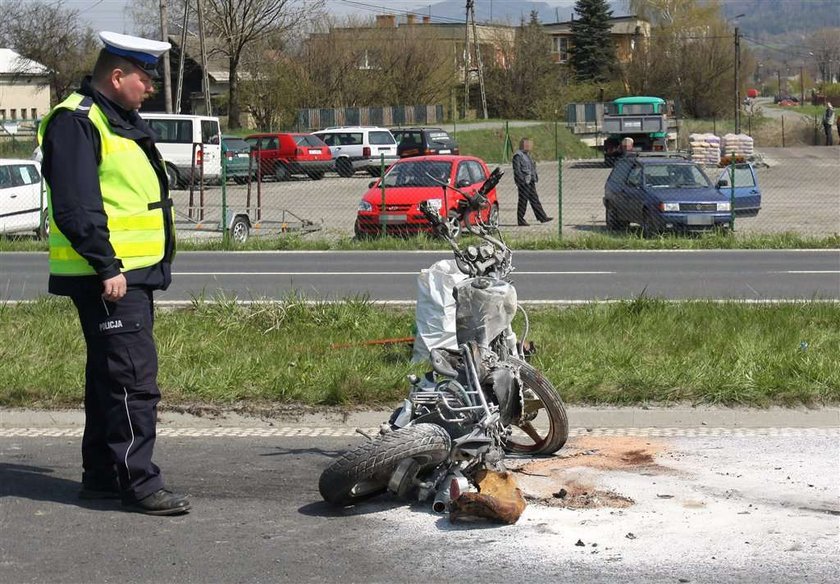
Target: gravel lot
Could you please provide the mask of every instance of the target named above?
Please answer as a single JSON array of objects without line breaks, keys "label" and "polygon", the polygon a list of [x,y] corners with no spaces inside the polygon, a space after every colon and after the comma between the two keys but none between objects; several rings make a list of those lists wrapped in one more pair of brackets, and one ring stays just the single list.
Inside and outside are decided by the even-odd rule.
[{"label": "gravel lot", "polygon": [[[757,217],[736,220],[736,230],[751,233],[776,233],[790,231],[804,235],[823,236],[840,233],[840,147],[766,148],[760,152],[768,166],[758,168],[759,184],[763,194],[762,209]],[[354,178],[344,179],[331,174],[319,181],[302,178],[280,183],[268,181],[261,184],[262,221],[255,233],[276,234],[284,221],[291,230],[303,219],[317,223],[326,234],[341,235],[352,234],[356,208],[372,177],[358,173]],[[563,237],[604,230],[604,215],[602,203],[603,185],[610,171],[597,160],[564,162],[562,182],[562,208]],[[502,224],[512,228],[508,233],[557,235],[558,221],[524,228],[515,227],[517,197],[510,165],[502,165],[505,174],[498,188]],[[558,218],[559,183],[556,162],[540,162],[539,194],[549,215]],[[221,188],[209,187],[205,194],[205,220],[202,227],[212,229],[221,215]],[[195,227],[188,221],[189,191],[176,191],[174,195],[179,221],[179,229],[188,230]],[[247,205],[247,187],[229,184],[227,188],[228,207],[243,211]],[[256,209],[257,187],[252,184],[251,206]],[[713,180],[718,176],[720,169],[710,168],[707,172]],[[198,207],[201,195],[194,193],[194,203]],[[530,208],[527,217],[532,218]]]}]

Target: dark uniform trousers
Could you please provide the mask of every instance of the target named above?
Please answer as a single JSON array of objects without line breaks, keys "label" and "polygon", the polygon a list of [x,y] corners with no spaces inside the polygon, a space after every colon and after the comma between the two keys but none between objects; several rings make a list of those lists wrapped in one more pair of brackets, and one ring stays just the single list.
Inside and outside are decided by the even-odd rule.
[{"label": "dark uniform trousers", "polygon": [[99,483],[113,481],[115,469],[124,499],[140,499],[162,488],[163,484],[159,469],[152,461],[156,432],[156,407],[161,395],[157,384],[158,359],[153,337],[154,306],[152,289],[130,286],[125,296],[117,302],[106,302],[99,293],[78,293],[71,296],[78,311],[87,347],[85,398],[86,425],[82,443],[84,480]]},{"label": "dark uniform trousers", "polygon": [[544,210],[539,199],[536,189],[536,184],[532,182],[531,184],[517,183],[518,195],[517,217],[519,224],[524,221],[528,203],[530,203],[536,219],[541,222],[546,220],[548,216]]}]

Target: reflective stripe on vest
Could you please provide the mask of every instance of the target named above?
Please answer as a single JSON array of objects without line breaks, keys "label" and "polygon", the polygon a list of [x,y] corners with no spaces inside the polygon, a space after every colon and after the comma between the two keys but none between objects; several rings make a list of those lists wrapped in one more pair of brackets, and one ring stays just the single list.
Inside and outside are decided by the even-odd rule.
[{"label": "reflective stripe on vest", "polygon": [[[87,115],[101,136],[101,160],[98,171],[104,209],[106,215],[110,242],[125,271],[151,266],[159,262],[164,256],[165,239],[164,214],[169,211],[167,207],[149,210],[149,204],[161,202],[160,182],[154,169],[141,147],[134,141],[117,135],[112,131],[105,114],[92,102]],[[60,232],[52,216],[51,190],[47,184],[48,205],[50,210],[49,259],[50,273],[57,275],[94,275],[95,271],[86,260],[75,251],[66,237]],[[85,97],[75,92],[51,111],[42,121],[38,130],[38,143],[42,143],[47,125],[54,114],[63,108],[72,111],[85,109],[79,107]],[[71,149],[77,145],[65,145]]]}]

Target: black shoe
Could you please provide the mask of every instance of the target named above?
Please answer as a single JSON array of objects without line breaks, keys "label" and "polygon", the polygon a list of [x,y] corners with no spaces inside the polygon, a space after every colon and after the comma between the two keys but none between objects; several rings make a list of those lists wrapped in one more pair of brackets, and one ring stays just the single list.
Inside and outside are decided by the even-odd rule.
[{"label": "black shoe", "polygon": [[165,489],[161,489],[139,500],[124,500],[122,504],[123,508],[127,511],[136,512],[150,515],[161,516],[176,515],[185,513],[190,510],[191,506],[187,496],[173,493]]},{"label": "black shoe", "polygon": [[553,221],[554,218],[549,216],[546,217],[540,220],[540,223],[545,223]]},{"label": "black shoe", "polygon": [[108,499],[119,499],[121,495],[118,482],[116,478],[110,481],[87,481],[83,480],[81,489],[78,494],[79,499],[87,500]]},{"label": "black shoe", "polygon": [[527,221],[523,220],[519,220],[521,221],[518,221],[518,226],[528,226],[530,225]]}]

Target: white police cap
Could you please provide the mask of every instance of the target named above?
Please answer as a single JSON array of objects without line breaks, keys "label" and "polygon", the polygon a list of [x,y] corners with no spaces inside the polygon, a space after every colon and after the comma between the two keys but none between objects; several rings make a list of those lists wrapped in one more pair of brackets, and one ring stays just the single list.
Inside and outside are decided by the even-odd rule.
[{"label": "white police cap", "polygon": [[99,35],[100,39],[104,44],[107,51],[127,59],[153,77],[157,77],[157,63],[161,55],[172,47],[170,43],[107,31],[101,31]]}]

